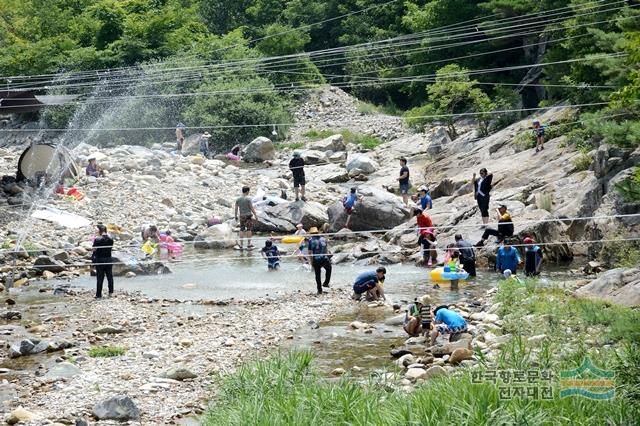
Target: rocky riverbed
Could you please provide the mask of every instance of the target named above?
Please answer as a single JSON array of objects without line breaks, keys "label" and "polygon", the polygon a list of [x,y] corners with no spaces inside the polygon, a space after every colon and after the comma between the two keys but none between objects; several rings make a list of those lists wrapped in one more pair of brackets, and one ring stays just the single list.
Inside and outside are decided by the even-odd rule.
[{"label": "rocky riverbed", "polygon": [[[140,294],[117,293],[117,297],[93,302],[89,293],[67,295],[54,302],[62,306],[56,313],[40,314],[46,305],[34,304],[16,307],[23,313],[23,321],[6,323],[0,327],[5,355],[8,350],[17,358],[3,360],[0,377],[2,381],[3,409],[7,414],[21,406],[36,420],[34,424],[73,424],[78,417],[90,420],[97,415],[95,405],[116,395],[125,395],[131,398],[141,415],[132,424],[174,424],[182,418],[198,414],[204,409],[206,399],[216,390],[210,387],[214,375],[232,371],[238,364],[256,357],[263,357],[293,337],[293,332],[311,321],[320,322],[343,308],[349,299],[341,290],[334,290],[320,298],[308,293],[299,293],[287,298],[266,297],[249,300],[183,302],[149,299]],[[63,336],[68,348],[57,350],[50,349],[47,355],[16,355],[14,351],[27,346],[27,341],[48,343],[60,340]],[[92,349],[105,346],[124,348],[124,354],[111,357],[92,357]]]}]

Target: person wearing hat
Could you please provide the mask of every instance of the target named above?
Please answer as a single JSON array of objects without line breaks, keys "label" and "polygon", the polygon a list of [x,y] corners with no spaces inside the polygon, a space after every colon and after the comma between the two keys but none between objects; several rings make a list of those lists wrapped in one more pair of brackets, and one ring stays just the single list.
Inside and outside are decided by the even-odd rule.
[{"label": "person wearing hat", "polygon": [[102,170],[100,168],[97,164],[96,158],[94,156],[90,156],[88,159],[88,164],[86,168],[86,175],[88,176],[92,176],[97,178],[102,176],[103,174]]},{"label": "person wearing hat", "polygon": [[430,310],[431,297],[429,295],[425,295],[415,299],[414,303],[410,305],[406,311],[403,329],[412,337],[416,337],[423,333],[426,335],[430,330],[431,319]]},{"label": "person wearing hat", "polygon": [[524,265],[525,275],[528,276],[535,276],[540,274],[540,269],[543,258],[542,248],[535,244],[535,242],[532,237],[527,237],[522,241],[525,245]]},{"label": "person wearing hat", "polygon": [[544,126],[542,126],[539,120],[535,119],[532,124],[533,124],[533,133],[536,140],[536,145],[535,152],[537,153],[540,151],[544,150],[545,133]]},{"label": "person wearing hat", "polygon": [[[323,294],[323,287],[328,288],[330,283],[332,269],[331,256],[325,237],[319,235],[318,227],[313,227],[308,231],[311,236],[308,245],[308,253],[311,258],[311,264],[314,270],[317,287],[317,294]],[[322,269],[325,269],[325,276],[324,283],[322,280]]]},{"label": "person wearing hat", "polygon": [[208,132],[204,132],[201,136],[199,140],[199,152],[206,158],[208,158],[209,154],[209,140],[211,136]]},{"label": "person wearing hat", "polygon": [[375,271],[370,271],[364,272],[357,276],[353,286],[353,293],[352,298],[358,302],[361,298],[365,293],[367,301],[372,301],[385,300],[383,285],[386,277],[386,268],[382,267],[378,267]]},{"label": "person wearing hat", "polygon": [[467,331],[467,324],[463,317],[455,311],[448,309],[448,305],[443,305],[437,307],[433,312],[435,326],[430,334],[430,345],[435,345],[438,336],[447,334],[450,335],[462,333]]},{"label": "person wearing hat", "polygon": [[101,299],[104,280],[107,277],[108,287],[108,294],[110,298],[113,295],[114,289],[114,283],[112,271],[112,265],[113,261],[112,254],[112,250],[114,243],[113,239],[108,235],[106,226],[102,224],[97,224],[97,235],[93,242],[93,252],[91,257],[92,262],[95,266],[97,282],[96,293],[95,299]]},{"label": "person wearing hat", "polygon": [[305,185],[306,183],[305,178],[304,167],[305,163],[299,151],[294,151],[293,156],[289,163],[289,167],[292,173],[293,177],[293,183],[295,194],[295,200],[298,201],[302,198],[302,201],[306,201],[305,194]]},{"label": "person wearing hat", "polygon": [[514,227],[511,215],[508,211],[506,205],[502,204],[497,210],[496,208],[498,225],[497,229],[489,228],[485,229],[480,241],[476,245],[476,247],[482,247],[489,236],[496,236],[498,241],[501,242],[507,237],[512,237],[514,234]]}]

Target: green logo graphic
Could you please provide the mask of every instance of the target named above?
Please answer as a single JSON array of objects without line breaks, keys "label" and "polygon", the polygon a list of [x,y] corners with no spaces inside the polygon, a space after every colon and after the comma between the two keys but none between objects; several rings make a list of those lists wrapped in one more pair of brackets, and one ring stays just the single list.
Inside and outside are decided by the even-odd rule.
[{"label": "green logo graphic", "polygon": [[560,397],[577,396],[581,396],[592,399],[601,400],[612,399],[615,395],[614,382],[615,373],[612,371],[603,370],[593,365],[589,357],[585,357],[581,366],[573,370],[563,371],[560,372]]}]

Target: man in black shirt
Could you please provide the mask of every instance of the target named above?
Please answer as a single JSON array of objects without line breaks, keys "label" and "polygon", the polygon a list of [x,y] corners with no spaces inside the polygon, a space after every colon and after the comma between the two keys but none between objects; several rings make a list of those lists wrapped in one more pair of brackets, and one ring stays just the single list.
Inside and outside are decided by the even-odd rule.
[{"label": "man in black shirt", "polygon": [[298,201],[301,197],[302,201],[306,201],[305,194],[305,178],[304,167],[305,163],[298,151],[295,151],[291,160],[289,164],[289,167],[292,172],[293,176],[293,181],[295,193],[295,200]]},{"label": "man in black shirt", "polygon": [[108,293],[110,297],[113,293],[114,289],[114,284],[112,270],[112,249],[114,242],[108,235],[106,226],[102,224],[97,224],[98,234],[93,243],[93,247],[92,261],[95,265],[96,270],[97,282],[96,299],[102,298],[102,289],[105,276],[106,276],[108,284]]},{"label": "man in black shirt", "polygon": [[400,171],[400,175],[398,179],[399,182],[400,192],[402,194],[403,202],[408,206],[409,197],[408,193],[410,185],[410,174],[409,169],[407,166],[407,160],[403,156],[400,160],[401,169]]}]

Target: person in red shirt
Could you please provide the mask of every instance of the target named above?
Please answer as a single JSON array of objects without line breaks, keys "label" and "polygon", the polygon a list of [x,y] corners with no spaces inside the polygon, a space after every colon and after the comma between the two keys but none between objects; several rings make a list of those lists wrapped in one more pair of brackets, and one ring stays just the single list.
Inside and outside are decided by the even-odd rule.
[{"label": "person in red shirt", "polygon": [[417,230],[419,238],[418,242],[422,247],[423,258],[426,265],[431,266],[437,262],[437,254],[436,247],[437,243],[435,235],[435,231],[433,228],[433,223],[430,217],[420,209],[414,209],[414,215],[416,218],[418,230]]}]

